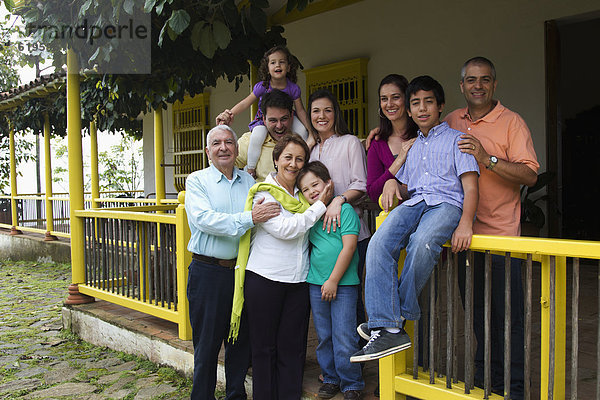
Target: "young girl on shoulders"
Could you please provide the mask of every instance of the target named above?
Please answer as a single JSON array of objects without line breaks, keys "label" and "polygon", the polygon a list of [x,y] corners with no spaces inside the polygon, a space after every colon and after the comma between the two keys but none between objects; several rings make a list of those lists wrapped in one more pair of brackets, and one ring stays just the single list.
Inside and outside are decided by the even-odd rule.
[{"label": "young girl on shoulders", "polygon": [[[355,328],[359,279],[357,271],[358,262],[357,241],[360,225],[358,216],[350,204],[343,203],[340,214],[340,227],[335,231],[326,232],[323,228],[323,224],[318,222],[312,228],[309,236],[312,247],[309,272],[307,278],[314,324],[318,337],[317,358],[323,373],[323,384],[319,390],[319,398],[332,398],[337,392],[342,391],[345,399],[358,399],[364,386],[360,365],[350,363],[350,356],[359,349],[359,338]],[[331,179],[327,168],[319,161],[308,163],[298,176],[298,186],[309,203],[312,204],[318,200],[320,194]]]},{"label": "young girl on shoulders", "polygon": [[264,124],[260,105],[264,94],[274,89],[278,89],[289,95],[294,102],[295,112],[292,131],[300,135],[312,147],[314,140],[309,139],[308,129],[309,125],[306,113],[302,103],[300,87],[296,84],[298,63],[296,59],[285,46],[279,45],[268,50],[262,58],[258,73],[260,81],[254,87],[250,94],[231,109],[226,109],[217,116],[217,124],[222,123],[229,125],[233,122],[234,117],[250,107],[254,102],[259,101],[258,111],[254,119],[248,126],[252,132],[248,149],[247,170],[251,175],[255,176],[256,165],[260,156],[262,146],[267,136],[268,132]]}]

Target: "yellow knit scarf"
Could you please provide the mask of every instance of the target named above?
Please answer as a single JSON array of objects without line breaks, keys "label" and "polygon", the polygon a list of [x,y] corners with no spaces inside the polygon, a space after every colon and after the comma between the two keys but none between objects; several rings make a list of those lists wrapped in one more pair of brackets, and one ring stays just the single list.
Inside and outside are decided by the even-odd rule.
[{"label": "yellow knit scarf", "polygon": [[[237,339],[239,331],[241,317],[244,301],[244,290],[245,271],[249,255],[251,235],[251,230],[248,230],[240,239],[236,266],[233,303],[231,315],[229,339],[233,342]],[[248,211],[252,209],[254,195],[258,192],[263,191],[267,191],[287,210],[294,213],[302,213],[311,206],[300,191],[299,196],[299,200],[293,197],[284,189],[276,185],[262,182],[263,183],[257,183],[250,188],[246,201],[244,210]]]}]

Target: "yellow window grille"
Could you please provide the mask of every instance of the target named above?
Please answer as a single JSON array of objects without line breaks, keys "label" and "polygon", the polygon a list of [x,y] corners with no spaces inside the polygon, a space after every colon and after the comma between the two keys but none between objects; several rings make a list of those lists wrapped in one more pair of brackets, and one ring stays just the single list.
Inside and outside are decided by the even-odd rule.
[{"label": "yellow window grille", "polygon": [[331,91],[338,100],[344,118],[348,125],[350,131],[362,138],[366,137],[366,133],[368,133],[368,126],[367,115],[368,111],[367,80],[367,68],[368,58],[357,58],[349,60],[321,66],[305,70],[307,99],[316,90],[325,88]]},{"label": "yellow window grille", "polygon": [[185,190],[185,180],[190,173],[205,168],[208,164],[207,158],[204,150],[206,146],[206,134],[210,128],[209,124],[210,98],[210,93],[196,94],[193,98],[188,96],[185,97],[183,103],[178,101],[173,104],[173,136],[174,144],[173,148],[174,166],[174,184],[177,191]]}]

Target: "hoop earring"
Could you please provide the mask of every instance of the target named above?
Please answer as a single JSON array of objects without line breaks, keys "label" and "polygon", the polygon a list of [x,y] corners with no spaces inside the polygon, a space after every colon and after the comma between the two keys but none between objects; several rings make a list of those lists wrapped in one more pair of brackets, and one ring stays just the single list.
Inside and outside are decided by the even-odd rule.
[{"label": "hoop earring", "polygon": [[384,115],[382,115],[382,110],[380,107],[378,110],[378,116],[379,114],[380,118],[386,119],[388,118]]}]

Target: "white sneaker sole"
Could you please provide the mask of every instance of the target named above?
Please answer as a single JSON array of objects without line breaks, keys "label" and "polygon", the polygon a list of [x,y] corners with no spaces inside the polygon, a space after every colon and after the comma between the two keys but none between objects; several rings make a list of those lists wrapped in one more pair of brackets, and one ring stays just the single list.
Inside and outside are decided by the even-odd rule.
[{"label": "white sneaker sole", "polygon": [[375,360],[397,353],[405,350],[411,347],[411,342],[405,344],[387,349],[376,353],[353,356],[349,360],[354,363],[370,361]]},{"label": "white sneaker sole", "polygon": [[368,341],[370,340],[370,335],[368,335],[360,328],[362,324],[358,326],[356,330],[360,337],[365,340]]}]

